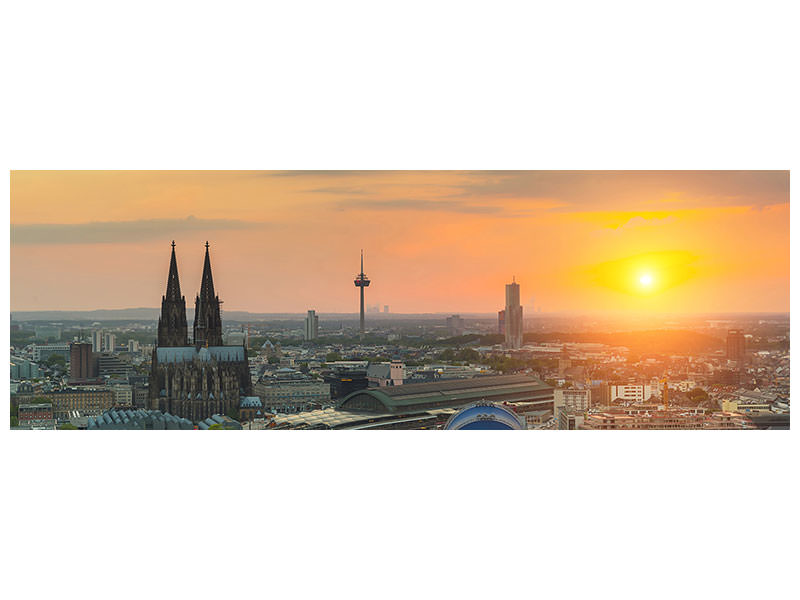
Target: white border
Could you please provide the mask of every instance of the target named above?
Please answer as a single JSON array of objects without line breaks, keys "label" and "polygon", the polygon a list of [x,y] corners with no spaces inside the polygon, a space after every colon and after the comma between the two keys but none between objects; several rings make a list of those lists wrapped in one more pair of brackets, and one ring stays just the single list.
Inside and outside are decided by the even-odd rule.
[{"label": "white border", "polygon": [[[2,49],[8,68],[5,74],[3,156],[6,169],[89,168],[258,168],[789,169],[797,164],[795,26],[792,2],[733,5],[721,2],[405,3],[392,5],[369,2],[246,3],[142,2],[127,4],[80,2],[16,2],[5,10]],[[8,432],[6,415],[0,437],[7,484],[3,499],[6,588],[10,597],[46,597],[75,593],[84,598],[272,595],[285,597],[604,597],[623,598],[794,597],[793,562],[797,533],[796,432],[497,435],[299,433],[265,435],[31,434]]]}]

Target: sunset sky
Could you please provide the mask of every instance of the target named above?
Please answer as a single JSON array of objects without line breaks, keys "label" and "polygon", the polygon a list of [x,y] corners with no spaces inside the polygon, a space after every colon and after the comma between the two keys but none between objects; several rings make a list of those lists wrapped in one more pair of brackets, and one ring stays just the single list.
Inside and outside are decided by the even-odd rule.
[{"label": "sunset sky", "polygon": [[226,309],[259,312],[357,312],[358,295],[352,281],[359,268],[359,249],[365,249],[365,271],[373,282],[367,293],[367,304],[389,304],[393,313],[444,312],[492,312],[504,307],[504,284],[516,277],[526,311],[539,306],[544,313],[563,311],[741,312],[789,310],[789,174],[785,171],[672,172],[292,171],[276,172],[16,171],[11,174],[11,310],[158,307],[165,288],[171,240],[175,240],[182,292],[191,306],[199,286],[205,241],[209,240],[216,288]]}]

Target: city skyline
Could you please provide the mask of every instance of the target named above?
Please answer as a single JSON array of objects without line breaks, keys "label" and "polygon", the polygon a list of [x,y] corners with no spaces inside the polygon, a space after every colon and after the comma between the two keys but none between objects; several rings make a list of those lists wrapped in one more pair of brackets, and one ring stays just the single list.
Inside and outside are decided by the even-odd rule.
[{"label": "city skyline", "polygon": [[369,304],[391,305],[393,313],[494,313],[503,306],[502,287],[513,277],[545,312],[636,312],[640,313],[789,312],[789,229],[788,172],[436,172],[338,172],[56,172],[12,171],[11,232],[11,311],[151,307],[166,273],[162,257],[174,238],[185,285],[195,287],[200,280],[202,244],[210,240],[228,310],[300,314],[313,305],[319,313],[357,313],[358,297],[351,281],[362,246],[373,277]]}]

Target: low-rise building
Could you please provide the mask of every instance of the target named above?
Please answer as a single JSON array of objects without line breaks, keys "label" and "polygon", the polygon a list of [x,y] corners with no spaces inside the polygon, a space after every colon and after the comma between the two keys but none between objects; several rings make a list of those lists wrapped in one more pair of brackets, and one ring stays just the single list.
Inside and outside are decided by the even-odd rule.
[{"label": "low-rise building", "polygon": [[245,422],[254,420],[254,419],[263,417],[263,405],[261,399],[257,396],[245,396],[240,399],[239,412],[239,417],[240,421]]},{"label": "low-rise building", "polygon": [[579,429],[594,430],[673,430],[726,429],[753,429],[754,427],[747,417],[738,413],[723,412],[706,415],[703,409],[694,410],[679,408],[669,409],[637,410],[627,411],[610,409],[605,412],[590,413],[586,416],[583,424]]},{"label": "low-rise building", "polygon": [[113,407],[113,394],[111,390],[104,387],[77,387],[63,390],[43,392],[37,392],[33,394],[19,395],[20,403],[27,401],[33,401],[35,396],[35,400],[48,402],[52,404],[54,418],[60,421],[69,419],[70,413],[76,411],[86,415],[98,415]]},{"label": "low-rise building", "polygon": [[588,410],[591,406],[591,389],[584,389],[573,388],[569,389],[554,389],[554,410],[558,410],[560,407],[564,407],[571,411],[580,413]]},{"label": "low-rise building", "polygon": [[116,407],[133,407],[133,387],[128,384],[114,384],[109,386],[113,395],[113,405]]},{"label": "low-rise building", "polygon": [[653,396],[659,396],[658,386],[649,384],[625,384],[621,385],[609,385],[609,401],[616,403],[627,403],[646,402]]},{"label": "low-rise building", "polygon": [[191,430],[195,427],[190,420],[156,410],[133,409],[119,409],[115,408],[104,412],[100,415],[88,417],[87,430]]},{"label": "low-rise building", "polygon": [[10,378],[13,380],[36,379],[42,376],[39,367],[36,363],[20,357],[12,356],[10,360]]},{"label": "low-rise building", "polygon": [[331,402],[331,385],[323,381],[308,379],[275,379],[264,379],[254,385],[254,394],[262,401],[262,409],[268,412],[293,413],[315,407],[321,407]]},{"label": "low-rise building", "polygon": [[70,344],[46,344],[44,345],[35,345],[32,353],[34,362],[42,362],[47,360],[51,356],[55,354],[62,356],[66,362],[70,357]]},{"label": "low-rise building", "polygon": [[51,403],[27,403],[18,405],[18,423],[20,428],[41,429],[55,429],[55,421],[53,413],[53,408]]}]

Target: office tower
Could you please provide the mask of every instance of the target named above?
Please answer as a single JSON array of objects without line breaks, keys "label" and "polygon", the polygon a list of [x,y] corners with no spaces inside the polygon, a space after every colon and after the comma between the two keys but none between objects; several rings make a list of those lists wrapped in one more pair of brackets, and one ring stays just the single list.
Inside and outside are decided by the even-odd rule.
[{"label": "office tower", "polygon": [[520,304],[520,286],[512,279],[512,283],[505,286],[506,297],[505,318],[505,337],[506,347],[510,349],[519,349],[522,345],[523,331],[522,308]]},{"label": "office tower", "polygon": [[726,355],[727,359],[738,361],[743,360],[745,356],[745,336],[741,330],[729,330],[727,336],[727,348]]},{"label": "office tower", "polygon": [[193,343],[198,349],[202,346],[223,346],[219,296],[215,296],[209,253],[209,245],[206,241],[206,248],[200,293],[196,296],[196,305],[193,332]]},{"label": "office tower", "polygon": [[354,285],[359,288],[360,292],[360,337],[362,340],[365,332],[365,319],[364,315],[365,311],[364,288],[369,286],[371,282],[364,273],[363,266],[363,249],[361,252],[361,270],[354,280]]},{"label": "office tower", "polygon": [[384,305],[384,306],[383,310],[384,314],[388,314],[390,312],[389,309],[389,305]]},{"label": "office tower", "polygon": [[498,333],[501,335],[505,335],[505,310],[499,310],[498,313]]},{"label": "office tower", "polygon": [[446,321],[449,335],[454,337],[463,335],[464,327],[463,319],[458,315],[453,315],[450,317],[448,317]]},{"label": "office tower", "polygon": [[175,252],[175,243],[173,239],[172,244],[172,250],[169,268],[166,294],[162,296],[162,306],[158,324],[158,334],[157,341],[159,347],[173,347],[188,346],[188,329],[186,315],[185,297],[181,295]]},{"label": "office tower", "polygon": [[97,378],[98,372],[96,355],[92,352],[92,344],[86,343],[72,343],[70,346],[70,381],[76,381],[93,379]]},{"label": "office tower", "polygon": [[103,330],[98,330],[93,332],[92,331],[91,339],[92,347],[92,351],[96,353],[102,352],[103,348]]},{"label": "office tower", "polygon": [[103,350],[106,352],[113,353],[115,349],[116,345],[116,336],[110,333],[106,333],[103,337]]},{"label": "office tower", "polygon": [[319,319],[314,310],[308,310],[306,319],[305,320],[305,327],[304,336],[305,340],[309,341],[317,339],[318,335]]}]

